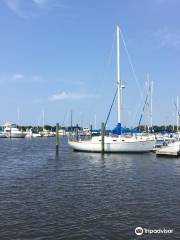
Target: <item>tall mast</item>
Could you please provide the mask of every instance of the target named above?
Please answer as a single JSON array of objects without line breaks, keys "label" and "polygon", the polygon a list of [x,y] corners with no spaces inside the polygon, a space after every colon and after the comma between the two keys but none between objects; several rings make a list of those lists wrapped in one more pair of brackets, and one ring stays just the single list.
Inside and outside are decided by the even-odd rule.
[{"label": "tall mast", "polygon": [[147,131],[149,134],[150,120],[150,113],[151,115],[150,110],[150,101],[151,95],[150,97],[151,93],[150,90],[150,86],[149,73],[147,73],[147,94],[148,98],[147,105],[146,116],[147,120],[146,125],[147,123]]},{"label": "tall mast", "polygon": [[96,113],[94,116],[94,128],[97,129],[97,124]]},{"label": "tall mast", "polygon": [[20,125],[20,110],[18,106],[17,110],[18,120],[18,125]]},{"label": "tall mast", "polygon": [[118,123],[121,123],[122,118],[121,114],[122,100],[122,86],[121,86],[122,84],[120,78],[120,40],[119,42],[120,36],[120,29],[118,25],[117,28],[117,80],[118,96]]},{"label": "tall mast", "polygon": [[71,109],[71,129],[73,125],[73,114]]},{"label": "tall mast", "polygon": [[179,112],[178,114],[179,108],[179,100],[177,95],[177,104],[176,102],[177,108],[177,133],[179,129]]},{"label": "tall mast", "polygon": [[153,124],[153,112],[152,114],[153,110],[153,90],[154,84],[152,80],[151,83],[151,108],[150,113],[151,111],[150,118],[150,124],[151,130],[152,132]]},{"label": "tall mast", "polygon": [[44,130],[45,122],[45,117],[44,108],[42,111],[42,116],[43,124],[43,128]]}]

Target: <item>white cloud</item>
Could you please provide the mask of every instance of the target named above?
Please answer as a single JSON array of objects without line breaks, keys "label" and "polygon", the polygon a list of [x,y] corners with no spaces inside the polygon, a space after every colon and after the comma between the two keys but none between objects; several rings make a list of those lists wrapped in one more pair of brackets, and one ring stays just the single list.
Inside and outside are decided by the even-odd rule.
[{"label": "white cloud", "polygon": [[58,0],[3,0],[7,7],[14,13],[18,16],[21,17],[25,18],[34,17],[38,15],[39,15],[40,11],[47,10],[47,9],[60,7],[61,8],[65,8],[68,6],[66,5],[60,4]]},{"label": "white cloud", "polygon": [[158,31],[154,33],[155,38],[156,38],[158,42],[159,40],[159,45],[162,47],[180,47],[180,32],[179,30],[173,31],[171,29],[171,31],[166,28],[162,28],[164,29],[158,30]]},{"label": "white cloud", "polygon": [[44,80],[42,76],[40,75],[35,74],[33,75],[25,75],[22,73],[16,72],[18,73],[8,74],[0,74],[0,81],[1,83],[20,81],[25,80],[26,83],[29,83],[40,82]]},{"label": "white cloud", "polygon": [[60,92],[62,93],[52,95],[49,99],[50,101],[65,100],[77,100],[82,99],[93,98],[97,98],[98,96],[99,95],[91,94],[87,94],[77,93],[73,93],[67,92],[69,93],[62,91],[64,92]]},{"label": "white cloud", "polygon": [[23,13],[22,13],[20,5],[21,1],[22,0],[4,0],[4,1],[8,8],[12,11],[17,15],[19,16],[23,16]]},{"label": "white cloud", "polygon": [[20,80],[24,79],[24,75],[20,73],[16,73],[12,75],[11,79],[14,80]]},{"label": "white cloud", "polygon": [[0,77],[0,83],[4,83],[8,82],[17,81],[23,80],[25,77],[23,74],[19,73],[15,73],[13,74],[1,74]]},{"label": "white cloud", "polygon": [[48,0],[32,0],[33,3],[37,6],[41,8],[45,6],[48,2]]}]

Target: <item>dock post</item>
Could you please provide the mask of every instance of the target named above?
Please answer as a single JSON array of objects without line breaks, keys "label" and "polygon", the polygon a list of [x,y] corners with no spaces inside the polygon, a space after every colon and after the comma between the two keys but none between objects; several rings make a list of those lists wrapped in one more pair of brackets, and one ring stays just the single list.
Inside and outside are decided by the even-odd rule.
[{"label": "dock post", "polygon": [[59,155],[59,123],[57,123],[56,126],[56,156]]},{"label": "dock post", "polygon": [[101,153],[104,154],[104,140],[105,130],[105,126],[103,121],[101,124]]}]

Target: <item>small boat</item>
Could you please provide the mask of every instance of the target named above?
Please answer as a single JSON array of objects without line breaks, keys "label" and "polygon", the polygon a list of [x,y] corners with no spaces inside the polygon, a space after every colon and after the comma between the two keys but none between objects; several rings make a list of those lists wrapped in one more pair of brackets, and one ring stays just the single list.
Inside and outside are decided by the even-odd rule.
[{"label": "small boat", "polygon": [[54,137],[55,136],[54,132],[44,129],[43,130],[41,133],[43,137]]},{"label": "small boat", "polygon": [[4,130],[3,134],[8,138],[24,138],[26,134],[22,131],[19,130],[16,124],[12,124],[6,123],[4,126]]},{"label": "small boat", "polygon": [[40,133],[32,133],[32,137],[35,138],[43,137],[42,136],[42,134]]},{"label": "small boat", "polygon": [[156,155],[159,156],[180,156],[180,141],[175,141],[177,142],[170,143],[166,146],[161,147],[160,149],[156,150]]},{"label": "small boat", "polygon": [[118,99],[117,104],[118,102],[118,123],[116,128],[120,130],[117,134],[119,135],[114,136],[110,135],[104,137],[104,144],[102,144],[102,140],[101,136],[92,136],[90,140],[84,140],[82,141],[77,139],[77,135],[75,141],[73,138],[69,137],[68,142],[69,146],[73,148],[73,149],[77,151],[96,152],[101,152],[103,148],[104,153],[105,152],[123,152],[130,153],[139,152],[137,153],[144,152],[148,152],[152,151],[155,144],[155,138],[153,137],[145,136],[141,136],[129,135],[131,136],[122,135],[121,126],[122,104],[122,90],[124,87],[120,78],[120,48],[119,44],[120,30],[119,26],[117,26],[117,93]]},{"label": "small boat", "polygon": [[60,136],[66,136],[66,130],[65,129],[61,129],[58,131],[59,135]]},{"label": "small boat", "polygon": [[41,137],[43,136],[39,133],[35,133],[31,130],[33,129],[28,129],[30,130],[26,130],[26,136],[24,137],[29,138],[34,138]]}]

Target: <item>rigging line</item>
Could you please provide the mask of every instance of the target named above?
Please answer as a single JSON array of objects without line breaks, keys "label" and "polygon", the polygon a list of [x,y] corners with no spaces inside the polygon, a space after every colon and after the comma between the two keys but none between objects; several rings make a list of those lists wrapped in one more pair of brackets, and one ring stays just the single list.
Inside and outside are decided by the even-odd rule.
[{"label": "rigging line", "polygon": [[118,90],[118,88],[116,88],[116,91],[111,105],[110,108],[108,115],[105,122],[105,129],[107,124],[112,108],[114,104],[114,102],[116,98]]},{"label": "rigging line", "polygon": [[[142,111],[140,110],[141,108],[141,104],[142,106],[144,102],[143,98],[139,103],[137,108],[136,109],[134,115],[133,113],[132,121],[132,125],[135,124],[136,124],[136,119],[139,111]],[[143,92],[145,96],[145,93],[144,93],[146,89],[145,90],[145,85],[142,92]]]},{"label": "rigging line", "polygon": [[147,93],[144,105],[142,110],[141,115],[139,122],[139,126],[140,124],[142,119],[145,109],[146,106],[150,107],[150,105],[148,101],[148,99],[151,93],[151,85],[149,85],[147,91]]},{"label": "rigging line", "polygon": [[122,30],[120,30],[122,39],[125,49],[128,59],[132,72],[134,76],[134,78],[136,82],[138,89],[141,99],[142,101],[143,99],[142,93],[141,91],[140,84],[137,77],[133,64],[133,63],[128,50],[127,47],[124,36],[122,32]]},{"label": "rigging line", "polygon": [[139,127],[143,116],[143,115],[145,108],[146,104],[150,105],[147,103],[148,97],[148,93],[146,97],[146,98],[142,111],[139,122]]}]

